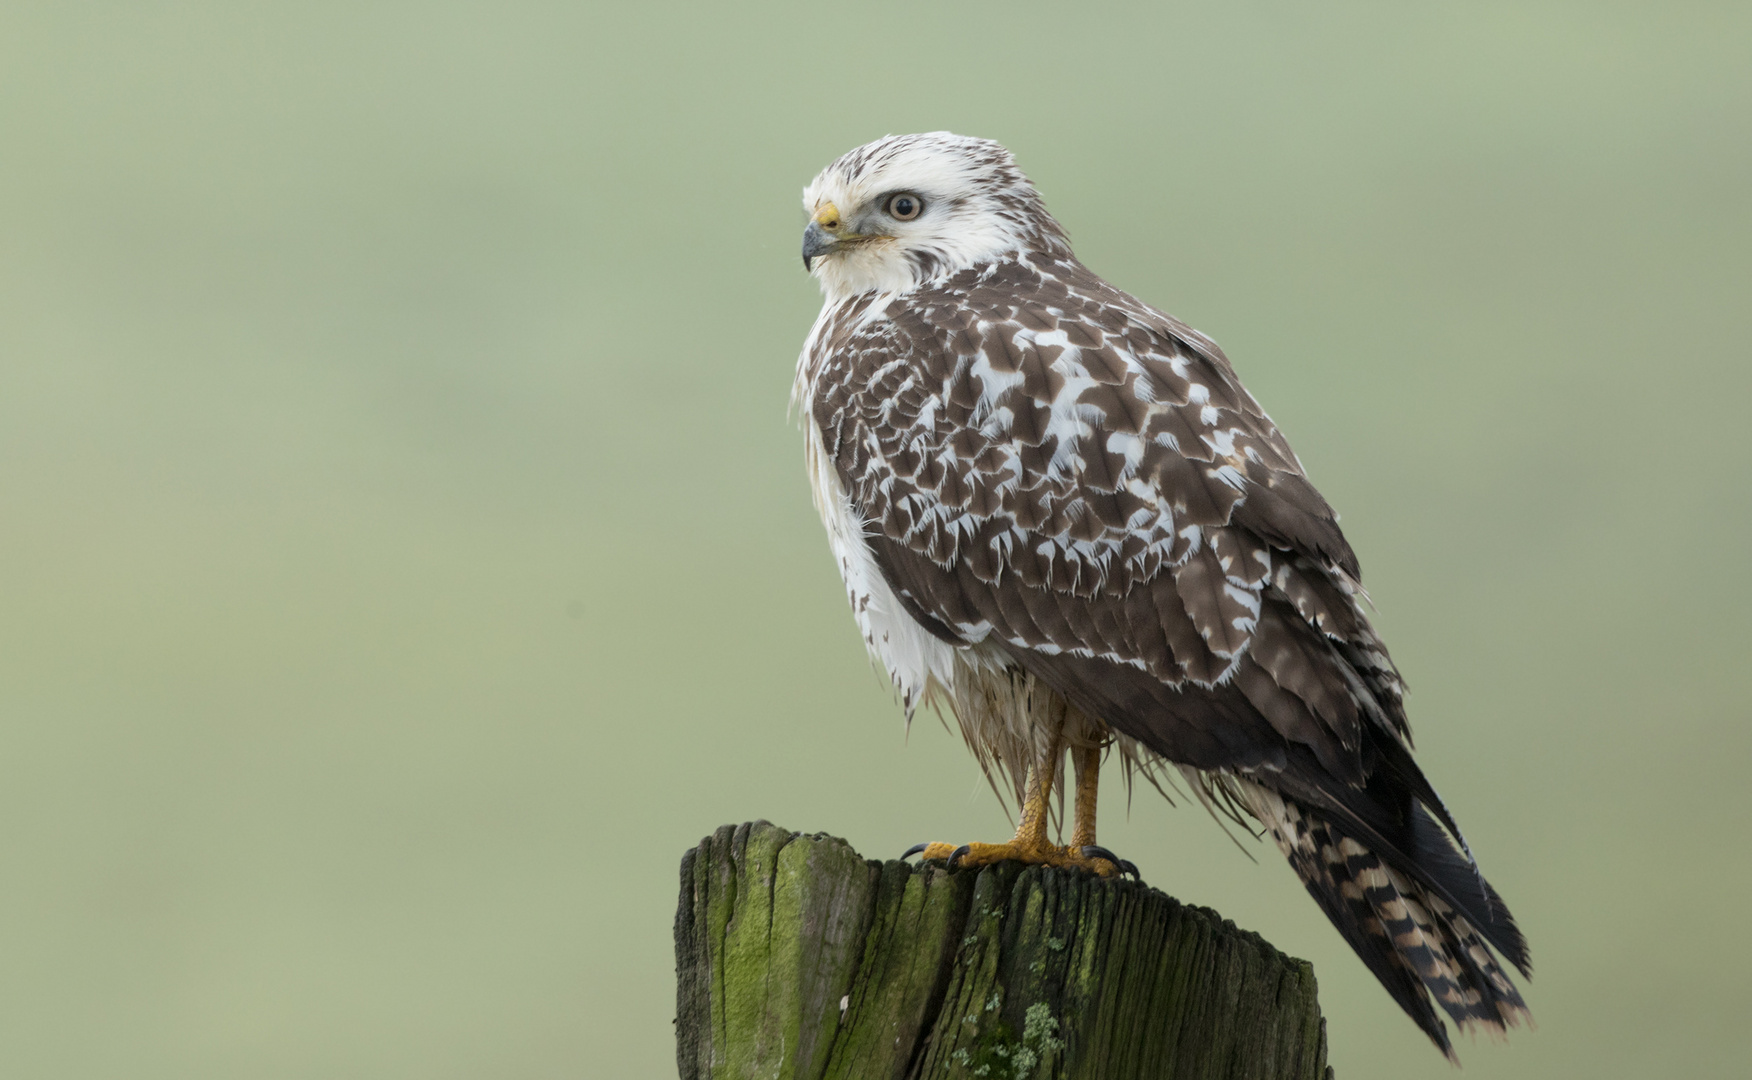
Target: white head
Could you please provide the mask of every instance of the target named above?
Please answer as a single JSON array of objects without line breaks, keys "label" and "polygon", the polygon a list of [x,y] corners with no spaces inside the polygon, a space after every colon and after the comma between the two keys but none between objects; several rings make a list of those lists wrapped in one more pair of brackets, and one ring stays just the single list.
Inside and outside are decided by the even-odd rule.
[{"label": "white head", "polygon": [[866,292],[902,292],[977,264],[1031,251],[1069,256],[1069,241],[1007,149],[993,141],[937,132],[886,137],[852,150],[824,169],[804,191],[803,202],[812,219],[803,236],[804,266],[817,277],[830,301]]}]

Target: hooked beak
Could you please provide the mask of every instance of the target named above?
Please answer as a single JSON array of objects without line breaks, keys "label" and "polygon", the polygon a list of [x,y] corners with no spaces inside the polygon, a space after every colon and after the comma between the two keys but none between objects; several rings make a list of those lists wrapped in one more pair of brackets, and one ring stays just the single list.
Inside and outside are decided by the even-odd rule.
[{"label": "hooked beak", "polygon": [[802,247],[802,258],[806,271],[810,270],[816,257],[830,253],[859,242],[884,238],[877,234],[861,234],[849,231],[834,203],[826,202],[819,207],[804,233]]},{"label": "hooked beak", "polygon": [[806,272],[811,270],[813,260],[817,257],[835,250],[840,243],[825,231],[817,222],[811,221],[804,231],[802,246],[802,259]]}]

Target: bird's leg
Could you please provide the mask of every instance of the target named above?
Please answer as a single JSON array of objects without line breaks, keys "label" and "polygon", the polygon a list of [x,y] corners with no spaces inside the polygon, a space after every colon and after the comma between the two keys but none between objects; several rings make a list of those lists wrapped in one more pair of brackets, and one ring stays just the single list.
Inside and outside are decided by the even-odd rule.
[{"label": "bird's leg", "polygon": [[1072,756],[1076,773],[1076,789],[1074,809],[1074,823],[1069,846],[1077,849],[1096,844],[1096,814],[1101,752],[1099,747],[1073,747]]},{"label": "bird's leg", "polygon": [[[1010,848],[1019,853],[1029,853],[1047,850],[1051,847],[1046,837],[1050,802],[1063,749],[1063,724],[1056,724],[1053,728],[1047,751],[1031,765],[1025,786],[1027,793],[1016,833],[1008,845],[968,845],[974,847]],[[1020,854],[1009,857],[1026,857]]]},{"label": "bird's leg", "polygon": [[1077,764],[1078,782],[1072,843],[1066,847],[1050,843],[1047,834],[1049,807],[1064,749],[1063,721],[1053,724],[1046,751],[1031,764],[1025,784],[1026,793],[1015,837],[1005,844],[971,843],[957,848],[945,843],[919,845],[906,854],[920,853],[925,860],[945,860],[952,866],[983,866],[1013,859],[1027,864],[1075,867],[1108,877],[1125,871],[1136,872],[1134,867],[1093,845],[1096,795],[1100,758],[1100,747],[1075,747],[1072,754]]},{"label": "bird's leg", "polygon": [[1076,770],[1075,818],[1068,849],[1085,857],[1111,864],[1119,873],[1140,876],[1134,863],[1116,856],[1112,852],[1096,844],[1096,816],[1101,755],[1101,747],[1097,745],[1073,746],[1072,755]]}]

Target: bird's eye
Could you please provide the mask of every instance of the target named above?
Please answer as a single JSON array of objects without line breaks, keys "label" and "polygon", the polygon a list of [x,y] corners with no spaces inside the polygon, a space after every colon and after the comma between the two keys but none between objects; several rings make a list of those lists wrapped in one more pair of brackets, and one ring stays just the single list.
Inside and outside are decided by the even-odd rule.
[{"label": "bird's eye", "polygon": [[924,207],[923,201],[919,196],[909,193],[900,193],[891,196],[887,203],[886,210],[891,217],[901,221],[908,221],[918,218]]}]

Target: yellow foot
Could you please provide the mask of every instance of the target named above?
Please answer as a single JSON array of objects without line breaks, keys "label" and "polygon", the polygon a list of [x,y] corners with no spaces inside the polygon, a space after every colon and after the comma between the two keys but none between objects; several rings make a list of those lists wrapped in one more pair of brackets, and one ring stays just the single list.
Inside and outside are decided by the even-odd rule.
[{"label": "yellow foot", "polygon": [[957,847],[941,842],[916,845],[901,857],[920,854],[922,861],[945,861],[949,869],[984,866],[1010,860],[1018,861],[1028,865],[1042,865],[1081,869],[1105,877],[1127,874],[1138,878],[1137,866],[1127,860],[1120,859],[1107,849],[1094,845],[1067,847],[1048,844],[1028,845],[1013,841],[1005,844],[974,843]]}]

